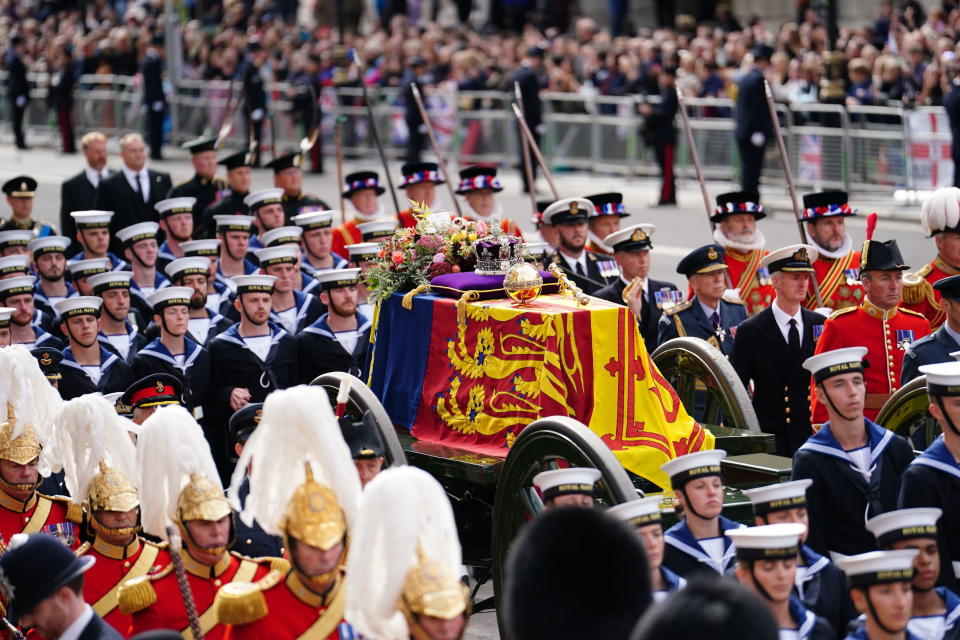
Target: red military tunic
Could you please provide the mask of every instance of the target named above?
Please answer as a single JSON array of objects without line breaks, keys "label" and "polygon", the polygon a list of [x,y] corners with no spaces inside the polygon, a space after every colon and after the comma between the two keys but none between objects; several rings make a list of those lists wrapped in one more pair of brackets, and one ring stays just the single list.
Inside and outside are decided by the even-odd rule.
[{"label": "red military tunic", "polygon": [[[589,240],[586,245],[586,249],[598,255],[605,256],[611,259],[613,258],[613,253],[608,251],[602,247],[592,240]],[[520,235],[518,232],[516,235]]]},{"label": "red military tunic", "polygon": [[[817,281],[824,306],[836,310],[857,306],[864,300],[864,293],[862,285],[858,281],[850,282],[858,277],[861,255],[859,251],[852,251],[843,259],[833,259],[820,255],[814,263]],[[811,285],[805,305],[809,310],[819,307]]]},{"label": "red military tunic", "polygon": [[916,311],[928,319],[932,330],[939,328],[945,321],[945,313],[940,305],[941,297],[940,292],[933,289],[932,285],[940,279],[950,276],[960,274],[960,270],[951,266],[937,256],[935,259],[915,273],[904,276],[903,303],[904,308]]},{"label": "red military tunic", "polygon": [[25,502],[16,500],[0,489],[0,543],[7,545],[16,533],[47,533],[59,538],[73,550],[81,545],[79,525],[81,518],[79,508],[71,509],[69,500],[65,498],[48,496],[35,492],[31,498]]},{"label": "red military tunic", "polygon": [[299,638],[328,639],[337,640],[341,639],[340,630],[343,621],[345,598],[345,590],[342,575],[331,590],[323,596],[315,594],[304,586],[295,571],[291,569],[286,575],[278,571],[272,571],[256,585],[266,604],[264,615],[257,620],[246,624],[226,625],[225,640],[260,640],[268,637],[274,640],[294,640]]},{"label": "red military tunic", "polygon": [[[816,343],[815,354],[846,347],[863,346],[869,350],[865,358],[870,363],[864,372],[866,388],[865,417],[874,421],[882,405],[900,386],[900,377],[905,350],[910,343],[930,333],[930,329],[926,318],[915,312],[898,307],[885,312],[865,299],[860,307],[849,307],[835,312],[825,321],[822,333]],[[811,391],[811,423],[822,424],[828,420],[826,408],[818,403],[815,394]]]},{"label": "red military tunic", "polygon": [[[128,636],[152,629],[173,629],[178,631],[186,638],[192,638],[185,609],[172,563],[155,573],[125,582],[120,592],[120,606],[122,611],[133,615]],[[198,563],[184,549],[181,553],[185,567],[188,581],[196,606],[202,632],[207,640],[222,640],[225,628],[219,624],[213,604],[217,592],[222,585],[231,582],[249,582],[258,580],[268,573],[271,568],[268,560],[247,558],[234,553],[227,553],[214,567]]]},{"label": "red military tunic", "polygon": [[88,542],[83,544],[75,553],[79,556],[86,555],[96,558],[96,563],[85,573],[83,594],[84,598],[93,608],[96,613],[121,634],[125,634],[129,630],[132,620],[131,616],[120,612],[118,595],[120,585],[128,580],[160,571],[171,563],[166,543],[160,545],[138,538],[126,546],[110,544],[97,537],[92,544]]},{"label": "red military tunic", "polygon": [[760,262],[769,252],[762,249],[757,249],[746,253],[742,253],[725,247],[725,262],[728,267],[732,287],[739,290],[739,297],[746,306],[749,316],[758,313],[772,304],[775,294],[774,290],[769,283],[763,284],[758,272]]}]

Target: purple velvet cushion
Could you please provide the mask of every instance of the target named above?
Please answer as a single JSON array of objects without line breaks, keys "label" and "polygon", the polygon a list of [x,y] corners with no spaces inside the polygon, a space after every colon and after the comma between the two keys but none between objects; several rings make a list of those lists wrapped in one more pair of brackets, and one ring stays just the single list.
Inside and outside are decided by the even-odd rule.
[{"label": "purple velvet cushion", "polygon": [[[503,288],[504,275],[481,275],[474,272],[463,272],[440,275],[430,281],[431,293],[444,297],[459,298],[467,291],[477,291],[480,295],[479,300],[505,298],[506,294]],[[538,271],[544,283],[541,293],[556,293],[558,285],[555,277],[548,272]]]}]

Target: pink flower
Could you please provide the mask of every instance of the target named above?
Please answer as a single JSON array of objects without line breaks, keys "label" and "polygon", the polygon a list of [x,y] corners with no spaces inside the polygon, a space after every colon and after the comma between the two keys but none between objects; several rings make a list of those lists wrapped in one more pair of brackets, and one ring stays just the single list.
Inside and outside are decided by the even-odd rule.
[{"label": "pink flower", "polygon": [[425,249],[429,251],[435,251],[443,245],[443,241],[440,236],[431,234],[432,235],[425,235],[420,238],[418,244]]},{"label": "pink flower", "polygon": [[476,231],[478,237],[485,237],[488,233],[488,228],[486,223],[480,220],[477,224],[477,233]]},{"label": "pink flower", "polygon": [[461,270],[459,265],[455,265],[452,267],[452,271],[455,273],[459,273]]},{"label": "pink flower", "polygon": [[391,257],[392,261],[397,265],[401,264],[404,260],[404,254],[399,251],[394,251]]},{"label": "pink flower", "polygon": [[438,253],[433,257],[432,262],[435,263],[441,263],[445,262],[445,257],[442,253]]}]

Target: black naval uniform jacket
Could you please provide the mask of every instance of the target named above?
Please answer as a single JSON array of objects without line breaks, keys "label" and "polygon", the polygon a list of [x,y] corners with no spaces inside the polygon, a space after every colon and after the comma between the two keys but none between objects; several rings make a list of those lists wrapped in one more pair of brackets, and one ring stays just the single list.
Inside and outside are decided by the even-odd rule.
[{"label": "black naval uniform jacket", "polygon": [[960,494],[960,466],[946,447],[942,434],[904,470],[900,488],[898,508],[935,507],[942,509],[943,513],[938,523],[938,543],[941,567],[938,584],[955,590],[960,583],[957,579],[960,567],[960,509],[956,509],[957,499]]},{"label": "black naval uniform jacket", "polygon": [[327,323],[328,314],[324,314],[315,322],[303,330],[297,337],[297,345],[301,368],[300,380],[308,384],[318,376],[333,371],[341,371],[349,373],[361,379],[367,379],[367,361],[370,343],[369,339],[372,322],[357,312],[356,317],[358,329],[357,342],[352,352],[347,352]]},{"label": "black naval uniform jacket", "polygon": [[66,401],[89,393],[98,392],[105,394],[125,391],[135,381],[131,366],[116,353],[107,349],[99,342],[101,361],[101,376],[97,385],[76,361],[69,346],[63,352],[64,356],[61,365],[62,378],[57,386],[61,396]]},{"label": "black naval uniform jacket", "polygon": [[615,262],[607,256],[599,256],[593,252],[584,250],[587,268],[585,277],[578,275],[575,271],[571,270],[566,260],[557,251],[551,256],[550,261],[559,266],[569,279],[582,289],[585,294],[592,295],[613,282],[619,278],[619,271]]},{"label": "black naval uniform jacket", "polygon": [[243,200],[248,194],[229,190],[224,197],[208,206],[202,213],[200,222],[194,226],[194,238],[207,238],[211,239],[216,237],[216,215],[231,215],[235,214],[244,215],[248,214],[249,209]]},{"label": "black naval uniform jacket", "polygon": [[[677,290],[676,286],[670,282],[647,279],[647,286],[640,317],[638,321],[638,328],[643,339],[648,352],[652,353],[658,345],[659,322],[663,311],[657,306],[655,295],[656,291]],[[621,275],[612,283],[602,288],[592,295],[596,297],[617,304],[625,305],[622,294],[628,284]]]},{"label": "black naval uniform jacket", "polygon": [[674,338],[689,336],[703,339],[719,349],[725,355],[729,356],[732,352],[738,325],[747,318],[746,307],[741,303],[721,299],[718,306],[720,317],[720,333],[716,331],[712,323],[705,314],[697,298],[693,298],[672,308],[663,314],[659,322],[658,345]]},{"label": "black naval uniform jacket", "polygon": [[923,365],[954,361],[949,353],[960,350],[960,346],[943,325],[934,332],[910,344],[905,353],[901,373],[901,386],[905,385],[911,380],[919,376],[918,368]]},{"label": "black naval uniform jacket", "polygon": [[805,544],[800,547],[800,557],[806,570],[799,588],[795,587],[794,592],[806,608],[810,610],[830,623],[836,633],[836,637],[841,638],[845,636],[848,623],[858,616],[849,596],[848,584],[845,573],[826,557],[819,554]]},{"label": "black naval uniform jacket", "polygon": [[801,366],[804,360],[813,355],[818,332],[815,327],[822,329],[825,318],[819,314],[804,308],[800,309],[803,326],[799,351],[792,352],[777,322],[772,308],[768,307],[756,315],[745,320],[738,326],[730,361],[746,389],[752,380],[754,391],[752,401],[762,432],[774,434],[776,439],[776,454],[791,457],[812,433],[810,419],[810,373]]},{"label": "black naval uniform jacket", "polygon": [[303,209],[309,207],[318,207],[324,209],[330,208],[323,200],[313,195],[302,192],[296,196],[289,196],[285,193],[282,198],[282,204],[285,215],[285,224],[289,225],[292,224],[291,219],[295,216],[302,212]]},{"label": "black naval uniform jacket", "polygon": [[202,178],[196,174],[191,178],[181,182],[172,187],[166,198],[185,197],[191,197],[196,198],[193,208],[194,227],[195,233],[200,228],[202,221],[202,215],[209,206],[214,203],[220,193],[227,188],[224,180],[216,176],[212,179]]},{"label": "black naval uniform jacket", "polygon": [[[242,555],[253,558],[272,557],[283,557],[283,546],[280,538],[269,534],[264,531],[259,523],[255,520],[248,526],[239,516],[235,519],[236,531],[236,541],[232,548],[232,550]],[[243,510],[249,491],[249,476],[245,476],[238,490],[238,497]]]},{"label": "black naval uniform jacket", "polygon": [[211,376],[209,355],[204,348],[188,338],[184,339],[184,364],[182,370],[176,360],[158,337],[139,351],[132,363],[134,375],[138,380],[149,375],[160,373],[171,375],[180,381],[183,391],[183,403],[190,410],[203,405],[207,395]]},{"label": "black naval uniform jacket", "polygon": [[132,366],[134,359],[141,348],[143,348],[148,342],[147,338],[141,333],[129,322],[125,322],[125,327],[127,332],[126,337],[129,345],[126,357],[123,356],[116,347],[102,331],[98,337],[101,344],[110,351],[115,353]]},{"label": "black naval uniform jacket", "polygon": [[830,429],[829,421],[803,444],[794,456],[791,480],[809,478],[814,482],[807,490],[808,533],[806,544],[823,556],[832,551],[845,555],[853,555],[876,550],[875,538],[865,527],[865,522],[874,516],[896,509],[901,476],[913,458],[912,448],[907,440],[864,418],[870,453],[871,472],[869,482],[856,467],[850,455],[842,449]]},{"label": "black naval uniform jacket", "polygon": [[233,412],[228,398],[235,387],[246,388],[251,394],[250,403],[263,402],[270,392],[299,384],[299,361],[295,338],[271,321],[269,325],[271,337],[271,347],[265,360],[261,360],[246,344],[239,333],[239,322],[233,325],[210,341],[206,349],[209,353],[211,374],[209,391],[204,407],[207,435],[222,475],[229,473],[227,443],[227,430],[229,419]]}]

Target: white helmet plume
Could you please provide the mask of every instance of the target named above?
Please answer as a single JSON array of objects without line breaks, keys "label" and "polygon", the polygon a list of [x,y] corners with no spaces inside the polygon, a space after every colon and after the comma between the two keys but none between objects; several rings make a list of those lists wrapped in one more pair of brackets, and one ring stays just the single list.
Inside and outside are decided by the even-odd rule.
[{"label": "white helmet plume", "polygon": [[960,223],[960,189],[953,187],[946,187],[935,190],[924,202],[921,209],[921,228],[931,236],[944,230],[956,228]]}]

